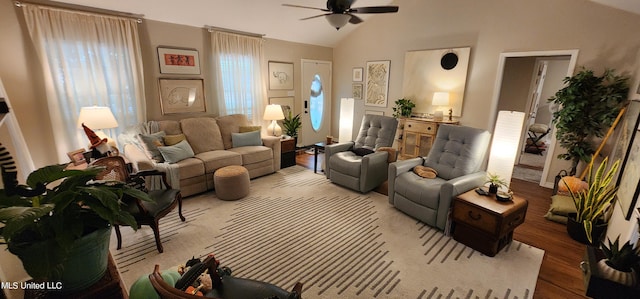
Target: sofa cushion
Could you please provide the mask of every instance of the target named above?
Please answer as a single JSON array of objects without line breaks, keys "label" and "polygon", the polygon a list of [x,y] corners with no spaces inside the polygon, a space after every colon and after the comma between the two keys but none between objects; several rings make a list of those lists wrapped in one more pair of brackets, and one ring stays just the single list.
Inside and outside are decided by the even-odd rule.
[{"label": "sofa cushion", "polygon": [[232,147],[234,148],[246,146],[257,146],[262,145],[262,139],[261,141],[260,131],[251,131],[253,132],[239,133],[232,133]]},{"label": "sofa cushion", "polygon": [[200,159],[194,158],[190,158],[184,159],[174,164],[178,165],[179,175],[181,183],[182,187],[182,182],[186,179],[201,176],[205,173],[205,167],[203,163]]},{"label": "sofa cushion", "polygon": [[222,141],[224,145],[224,149],[229,149],[233,147],[231,133],[240,133],[239,128],[242,126],[248,126],[249,124],[246,116],[241,114],[233,114],[217,117],[216,120],[218,125],[222,136]]},{"label": "sofa cushion", "polygon": [[181,134],[182,132],[179,122],[174,120],[160,120],[162,121],[157,121],[158,127],[158,131],[163,131],[168,135],[172,135]]},{"label": "sofa cushion", "polygon": [[220,130],[216,121],[214,118],[202,117],[198,118],[188,118],[180,121],[182,131],[186,137],[187,140],[196,155],[205,152],[224,149],[224,144],[223,146]]},{"label": "sofa cushion", "polygon": [[156,133],[150,134],[137,134],[149,158],[154,160],[158,162],[163,162],[164,160],[161,153],[158,149],[159,146],[164,146],[163,137],[166,135],[164,131],[161,131]]},{"label": "sofa cushion", "polygon": [[204,166],[204,171],[207,173],[212,173],[216,170],[220,168],[225,166],[236,165],[242,165],[242,158],[240,154],[231,151],[221,150],[214,151],[210,151],[197,154],[195,157],[203,162]]},{"label": "sofa cushion", "polygon": [[239,129],[239,133],[251,132],[256,131],[261,131],[262,127],[260,126],[240,126]]},{"label": "sofa cushion", "polygon": [[242,165],[252,164],[255,163],[273,159],[273,152],[271,148],[263,146],[244,146],[242,147],[234,148],[227,150],[229,151],[237,153],[242,156]]},{"label": "sofa cushion", "polygon": [[162,146],[158,147],[158,149],[162,155],[165,161],[166,162],[171,164],[194,156],[194,152],[186,140],[183,140],[178,143],[174,145],[168,146]]}]

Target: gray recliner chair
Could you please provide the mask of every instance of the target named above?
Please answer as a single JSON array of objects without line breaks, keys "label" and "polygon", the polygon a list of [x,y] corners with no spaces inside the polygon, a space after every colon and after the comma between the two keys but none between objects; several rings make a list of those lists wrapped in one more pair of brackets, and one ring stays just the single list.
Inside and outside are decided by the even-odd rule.
[{"label": "gray recliner chair", "polygon": [[[395,151],[375,151],[383,147],[392,147],[397,127],[397,119],[392,117],[376,115],[364,115],[358,135],[355,141],[353,141],[325,146],[325,174],[332,182],[363,193],[370,191],[386,180],[388,175],[389,155],[393,152],[395,156]],[[394,155],[391,160],[396,160]]]},{"label": "gray recliner chair", "polygon": [[[420,157],[391,163],[388,172],[388,195],[389,203],[399,210],[431,226],[445,230],[453,198],[476,187],[483,185],[486,179],[486,172],[481,170],[490,140],[490,133],[485,130],[463,126],[441,125],[438,130],[434,143],[427,157]],[[412,170],[419,164],[434,169],[437,173],[435,178],[422,177]]]}]

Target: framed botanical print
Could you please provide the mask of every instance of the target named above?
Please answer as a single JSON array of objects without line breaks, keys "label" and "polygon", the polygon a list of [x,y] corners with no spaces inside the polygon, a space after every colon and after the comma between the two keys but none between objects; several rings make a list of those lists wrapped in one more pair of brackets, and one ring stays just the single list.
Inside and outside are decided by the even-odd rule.
[{"label": "framed botanical print", "polygon": [[389,84],[390,68],[390,60],[385,60],[383,61],[371,61],[366,63],[366,84],[364,96],[366,106],[387,107],[387,100]]},{"label": "framed botanical print", "polygon": [[352,79],[352,81],[357,82],[362,82],[363,80],[363,68],[361,67],[355,67],[357,68],[353,68]]},{"label": "framed botanical print", "polygon": [[362,98],[363,89],[363,85],[360,83],[354,83],[352,87],[352,97],[357,100],[361,100]]}]

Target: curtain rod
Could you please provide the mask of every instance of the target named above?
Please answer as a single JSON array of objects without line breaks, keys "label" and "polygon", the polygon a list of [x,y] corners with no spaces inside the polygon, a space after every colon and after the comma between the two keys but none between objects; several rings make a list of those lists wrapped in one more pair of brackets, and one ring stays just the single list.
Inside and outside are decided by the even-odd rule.
[{"label": "curtain rod", "polygon": [[138,24],[142,23],[144,16],[143,14],[136,14],[105,9],[98,8],[65,3],[50,1],[31,0],[29,1],[14,1],[14,5],[17,7],[22,7],[26,4],[30,4],[62,9],[76,10],[81,12],[94,13],[105,15],[123,17],[127,18],[136,19]]},{"label": "curtain rod", "polygon": [[235,30],[224,28],[206,25],[203,27],[208,30],[210,32],[215,31],[219,31],[244,35],[253,37],[257,37],[261,38],[265,36],[265,34],[260,34],[247,32]]}]

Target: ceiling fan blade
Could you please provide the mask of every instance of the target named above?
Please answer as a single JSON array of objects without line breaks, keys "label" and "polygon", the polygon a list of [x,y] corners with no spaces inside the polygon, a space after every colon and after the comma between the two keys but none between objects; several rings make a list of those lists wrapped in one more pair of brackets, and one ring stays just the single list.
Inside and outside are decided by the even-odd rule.
[{"label": "ceiling fan blade", "polygon": [[352,8],[347,11],[350,13],[393,13],[398,12],[399,9],[398,6],[369,6],[371,7],[366,7]]},{"label": "ceiling fan blade", "polygon": [[358,24],[362,22],[363,22],[363,20],[357,16],[352,14],[348,14],[351,18],[350,17],[349,23],[354,24]]},{"label": "ceiling fan blade", "polygon": [[298,8],[302,8],[309,9],[319,10],[327,12],[331,12],[327,9],[319,8],[315,7],[303,6],[299,5],[287,4],[282,4],[282,6]]},{"label": "ceiling fan blade", "polygon": [[327,16],[327,15],[331,15],[333,13],[325,13],[327,14],[323,14],[309,17],[300,19],[301,20],[307,20],[320,17]]}]

